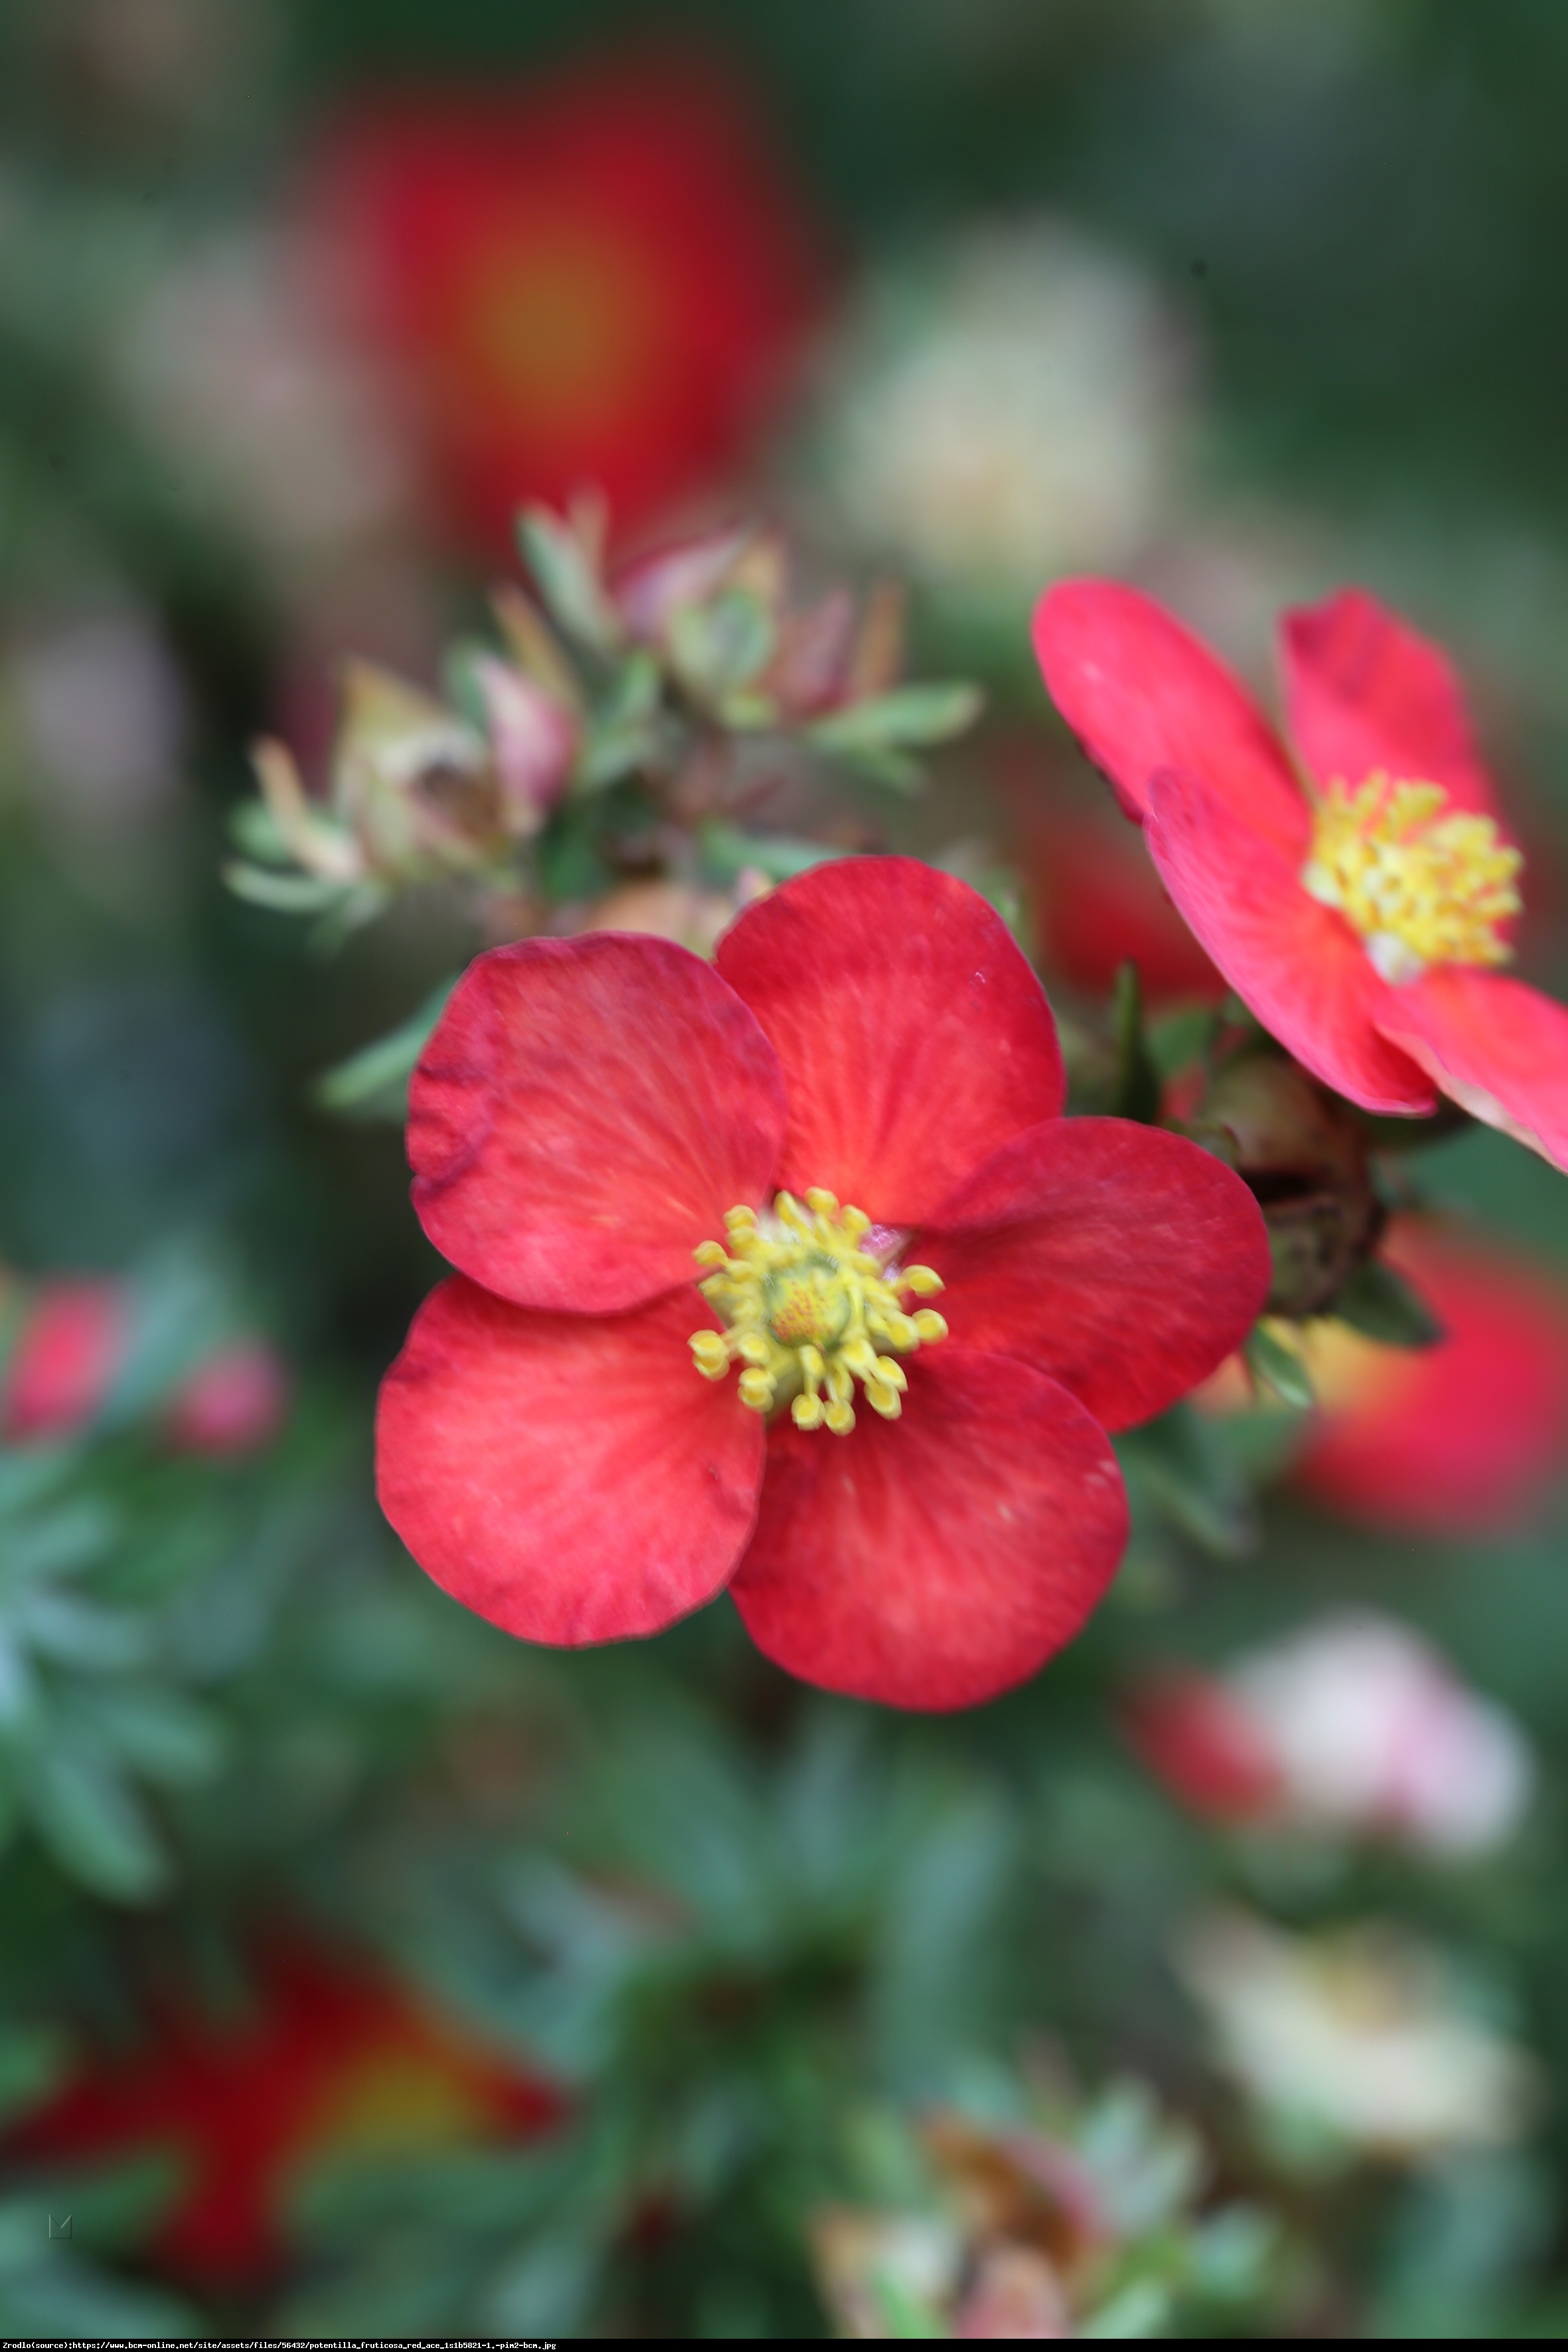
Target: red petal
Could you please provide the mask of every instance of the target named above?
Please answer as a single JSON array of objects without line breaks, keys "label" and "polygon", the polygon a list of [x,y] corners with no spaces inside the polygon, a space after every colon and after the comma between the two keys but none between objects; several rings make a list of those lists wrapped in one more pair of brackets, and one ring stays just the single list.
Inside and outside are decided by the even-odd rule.
[{"label": "red petal", "polygon": [[1034,643],[1048,690],[1091,761],[1108,776],[1128,814],[1139,819],[1146,814],[1149,786],[1158,772],[1173,767],[1203,777],[1238,819],[1264,833],[1298,864],[1304,857],[1310,821],[1285,754],[1267,722],[1228,669],[1157,604],[1135,590],[1111,583],[1080,579],[1049,590],[1035,610]]},{"label": "red petal", "polygon": [[942,1710],[979,1703],[1026,1678],[1078,1633],[1109,1585],[1127,1540],[1127,1505],[1119,1470],[1102,1430],[1066,1391],[1026,1364],[942,1347],[914,1360],[901,1419],[890,1423],[866,1411],[847,1438],[774,1424],[756,1536],[731,1590],[756,1644],[787,1671],[826,1688],[890,1705]]},{"label": "red petal", "polygon": [[1450,966],[1433,969],[1411,986],[1390,990],[1373,1015],[1380,1032],[1426,1070],[1443,1092],[1484,1122],[1509,1133],[1563,1170],[1568,1170],[1568,1009],[1522,982],[1482,969]]},{"label": "red petal", "polygon": [[1365,592],[1353,589],[1341,592],[1320,605],[1287,614],[1281,630],[1287,706],[1292,739],[1309,772],[1321,785],[1337,779],[1354,784],[1381,771],[1394,778],[1428,781],[1443,785],[1460,806],[1483,814],[1496,814],[1492,786],[1476,754],[1461,687],[1450,664],[1438,649]]},{"label": "red petal", "polygon": [[725,1210],[766,1197],[785,1126],[784,1097],[776,1059],[751,1014],[709,965],[680,947],[648,938],[606,933],[566,940],[531,940],[481,954],[464,975],[412,1077],[408,1129],[414,1205],[433,1244],[463,1272],[520,1305],[593,1313],[630,1307],[690,1278],[696,1244],[721,1234]]},{"label": "red petal", "polygon": [[686,1341],[712,1318],[690,1288],[616,1318],[558,1317],[523,1311],[459,1278],[442,1284],[426,1303],[382,1388],[377,1430],[378,1490],[384,1513],[425,1571],[463,1605],[528,1641],[573,1645],[654,1633],[710,1599],[724,1585],[753,1523],[765,1434],[761,1418],[740,1404],[732,1384],[711,1384],[694,1370]]},{"label": "red petal", "polygon": [[1083,1118],[1049,1123],[1004,1147],[943,1207],[910,1244],[910,1255],[934,1266],[947,1286],[941,1308],[961,1345],[1021,1358],[1068,1389],[1103,1426],[1121,1429],[1163,1411],[1208,1376],[1245,1339],[1265,1301],[1271,1279],[1270,1254],[1261,1210],[1245,1183],[1218,1160],[1184,1138],[1114,1118]]},{"label": "red petal", "polygon": [[1362,1342],[1342,1403],[1328,1381],[1294,1477],[1317,1497],[1349,1516],[1395,1529],[1451,1536],[1506,1530],[1526,1517],[1568,1455],[1568,1297],[1546,1268],[1482,1241],[1402,1218],[1384,1254],[1420,1288],[1443,1323],[1447,1336],[1434,1347],[1415,1352]]},{"label": "red petal", "polygon": [[886,1224],[913,1224],[1004,1140],[1060,1110],[1066,1087],[1053,1019],[1039,982],[1000,918],[970,886],[908,857],[837,860],[801,876],[746,911],[719,944],[718,969],[755,1014],[784,1066],[790,1110],[779,1181],[795,1190],[824,1185]]},{"label": "red petal", "polygon": [[1373,1023],[1394,992],[1377,976],[1355,931],[1340,915],[1311,898],[1300,883],[1298,866],[1245,825],[1196,778],[1172,774],[1155,780],[1145,837],[1170,895],[1222,973],[1266,1028],[1312,1074],[1364,1108],[1378,1113],[1427,1115],[1436,1108],[1436,1096],[1414,1062],[1384,1043]]}]

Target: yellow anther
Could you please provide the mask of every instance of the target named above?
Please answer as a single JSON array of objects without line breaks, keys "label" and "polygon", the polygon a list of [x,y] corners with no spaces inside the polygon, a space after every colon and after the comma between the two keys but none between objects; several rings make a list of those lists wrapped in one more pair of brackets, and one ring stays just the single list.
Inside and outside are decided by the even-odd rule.
[{"label": "yellow anther", "polygon": [[1310,896],[1342,913],[1362,936],[1370,960],[1384,979],[1397,986],[1412,982],[1434,963],[1495,966],[1510,961],[1511,950],[1497,928],[1521,910],[1516,882],[1522,862],[1520,851],[1501,842],[1492,819],[1452,808],[1447,790],[1432,782],[1393,780],[1379,772],[1355,788],[1337,780],[1318,798],[1310,851],[1300,878]]},{"label": "yellow anther", "polygon": [[730,1362],[730,1353],[724,1336],[717,1331],[703,1329],[693,1335],[689,1342],[698,1370],[710,1380],[719,1380],[726,1376]]},{"label": "yellow anther", "polygon": [[824,1188],[813,1187],[799,1197],[780,1192],[770,1213],[737,1205],[724,1216],[728,1244],[707,1241],[693,1255],[705,1272],[698,1286],[726,1328],[694,1335],[691,1344],[695,1367],[709,1378],[720,1378],[731,1363],[742,1366],[737,1392],[747,1407],[768,1414],[788,1406],[796,1427],[846,1434],[854,1427],[857,1382],[876,1412],[889,1419],[898,1418],[908,1379],[898,1359],[946,1336],[945,1320],[929,1310],[905,1311],[900,1294],[929,1297],[942,1286],[931,1269],[886,1264],[890,1235],[879,1235],[877,1255],[862,1246],[873,1220]]}]

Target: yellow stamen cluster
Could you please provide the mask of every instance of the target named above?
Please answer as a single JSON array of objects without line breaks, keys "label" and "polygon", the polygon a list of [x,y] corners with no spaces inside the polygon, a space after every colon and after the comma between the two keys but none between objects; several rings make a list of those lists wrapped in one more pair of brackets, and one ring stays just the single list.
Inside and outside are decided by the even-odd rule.
[{"label": "yellow stamen cluster", "polygon": [[1521,910],[1515,881],[1522,862],[1520,851],[1500,842],[1492,819],[1452,809],[1445,788],[1430,782],[1392,780],[1380,772],[1357,787],[1335,781],[1318,800],[1310,853],[1300,877],[1310,896],[1342,912],[1361,934],[1371,960],[1382,977],[1396,986],[1412,982],[1433,964],[1500,965],[1512,952],[1495,927]]},{"label": "yellow stamen cluster", "polygon": [[727,1243],[705,1242],[694,1254],[699,1265],[713,1270],[698,1286],[728,1328],[698,1331],[689,1341],[697,1369],[709,1380],[722,1380],[734,1361],[742,1365],[738,1390],[743,1404],[768,1414],[788,1403],[796,1426],[847,1433],[856,1423],[852,1399],[858,1381],[872,1409],[888,1419],[899,1417],[907,1380],[898,1358],[946,1337],[947,1324],[932,1308],[906,1311],[900,1294],[931,1297],[943,1287],[935,1271],[919,1265],[893,1270],[863,1244],[872,1220],[823,1189],[812,1189],[802,1203],[787,1192],[777,1194],[771,1213],[739,1205],[726,1214]]}]

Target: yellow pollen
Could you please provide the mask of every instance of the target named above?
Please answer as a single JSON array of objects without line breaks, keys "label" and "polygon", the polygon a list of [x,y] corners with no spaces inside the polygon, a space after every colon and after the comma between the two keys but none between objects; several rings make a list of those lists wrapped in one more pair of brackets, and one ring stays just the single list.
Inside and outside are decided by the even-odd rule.
[{"label": "yellow pollen", "polygon": [[856,1383],[873,1410],[887,1419],[898,1418],[908,1381],[899,1359],[947,1336],[947,1323],[933,1308],[906,1312],[900,1294],[930,1298],[943,1288],[940,1276],[927,1266],[891,1267],[861,1245],[872,1224],[866,1213],[814,1187],[802,1202],[781,1192],[768,1213],[739,1206],[726,1213],[727,1243],[704,1242],[693,1255],[707,1273],[698,1286],[727,1328],[698,1331],[689,1342],[696,1369],[711,1381],[725,1378],[732,1363],[742,1365],[737,1389],[742,1404],[768,1415],[788,1407],[797,1427],[845,1434],[853,1428]]},{"label": "yellow pollen", "polygon": [[1311,848],[1300,879],[1310,897],[1342,912],[1362,936],[1369,957],[1384,980],[1398,986],[1415,980],[1432,964],[1500,965],[1512,952],[1496,929],[1521,908],[1515,882],[1523,860],[1518,850],[1502,843],[1491,818],[1451,809],[1447,790],[1432,782],[1393,780],[1379,772],[1355,788],[1337,780],[1317,800]]}]

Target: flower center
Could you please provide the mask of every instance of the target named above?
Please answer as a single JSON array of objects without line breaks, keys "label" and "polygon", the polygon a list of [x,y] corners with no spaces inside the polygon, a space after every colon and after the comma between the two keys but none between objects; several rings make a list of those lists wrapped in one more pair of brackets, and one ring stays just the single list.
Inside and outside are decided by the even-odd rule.
[{"label": "flower center", "polygon": [[727,1243],[704,1242],[694,1254],[699,1265],[713,1269],[698,1286],[728,1328],[698,1331],[689,1341],[697,1369],[710,1380],[724,1379],[732,1361],[742,1363],[739,1397],[751,1409],[768,1414],[788,1402],[796,1426],[846,1434],[855,1424],[852,1399],[858,1381],[872,1409],[889,1420],[899,1416],[907,1382],[898,1358],[946,1337],[947,1324],[932,1308],[906,1312],[900,1294],[931,1297],[943,1287],[935,1271],[919,1265],[898,1269],[865,1240],[874,1230],[870,1217],[824,1190],[811,1189],[803,1204],[787,1192],[777,1194],[771,1213],[739,1205],[726,1213]]},{"label": "flower center", "polygon": [[1522,863],[1520,851],[1502,843],[1491,818],[1451,809],[1445,788],[1426,782],[1394,780],[1378,772],[1356,788],[1336,780],[1318,800],[1310,851],[1300,878],[1310,897],[1342,912],[1361,934],[1370,959],[1383,979],[1397,986],[1416,980],[1433,963],[1498,965],[1510,960],[1511,950],[1496,928],[1521,908],[1515,880]]}]

